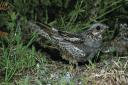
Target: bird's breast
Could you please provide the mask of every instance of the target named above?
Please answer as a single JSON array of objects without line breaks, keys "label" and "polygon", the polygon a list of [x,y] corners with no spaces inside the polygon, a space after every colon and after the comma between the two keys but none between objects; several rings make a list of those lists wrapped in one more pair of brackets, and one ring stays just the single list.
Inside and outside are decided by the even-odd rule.
[{"label": "bird's breast", "polygon": [[91,46],[89,47],[97,48],[101,46],[102,42],[101,40],[96,40],[90,39],[86,39],[84,43],[86,46]]}]

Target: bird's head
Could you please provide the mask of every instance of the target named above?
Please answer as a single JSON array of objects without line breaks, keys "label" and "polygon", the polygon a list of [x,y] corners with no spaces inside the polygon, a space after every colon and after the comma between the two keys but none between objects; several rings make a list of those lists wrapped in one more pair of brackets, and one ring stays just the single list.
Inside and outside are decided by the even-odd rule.
[{"label": "bird's head", "polygon": [[97,24],[93,24],[90,28],[89,31],[91,31],[92,35],[99,37],[99,38],[102,37],[102,35],[101,37],[102,33],[104,33],[108,28],[109,27],[105,25],[100,23],[95,23]]}]

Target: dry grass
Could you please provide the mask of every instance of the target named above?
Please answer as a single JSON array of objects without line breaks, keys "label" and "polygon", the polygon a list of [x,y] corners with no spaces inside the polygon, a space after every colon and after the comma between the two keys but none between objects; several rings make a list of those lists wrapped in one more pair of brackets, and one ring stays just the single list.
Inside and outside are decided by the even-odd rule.
[{"label": "dry grass", "polygon": [[[61,63],[53,62],[52,61],[52,65],[50,64],[45,65],[44,68],[40,65],[40,68],[36,68],[34,72],[27,74],[28,76],[19,80],[16,81],[16,83],[21,85],[27,81],[27,85],[35,84],[44,85],[68,85],[66,84],[73,85],[107,85],[128,85],[128,58],[127,56],[125,57],[115,58],[115,57],[110,60],[105,60],[105,62],[102,62],[90,65],[84,65],[79,67],[79,69],[74,69],[72,65],[66,65]],[[30,72],[30,71],[31,70],[27,71]],[[44,70],[45,67],[45,72]]]}]

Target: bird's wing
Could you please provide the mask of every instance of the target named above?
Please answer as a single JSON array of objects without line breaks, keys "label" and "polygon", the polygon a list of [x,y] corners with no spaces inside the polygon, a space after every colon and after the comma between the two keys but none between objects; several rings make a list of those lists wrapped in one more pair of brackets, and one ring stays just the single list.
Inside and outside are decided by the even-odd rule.
[{"label": "bird's wing", "polygon": [[79,37],[81,36],[76,33],[73,33],[61,31],[58,31],[59,35],[63,37],[64,40],[74,43],[72,42],[76,43],[77,42],[83,42],[82,38],[81,40],[82,37]]},{"label": "bird's wing", "polygon": [[85,52],[81,49],[71,43],[67,42],[59,42],[59,44],[58,44],[61,49],[66,51],[75,57],[82,57],[86,56]]}]

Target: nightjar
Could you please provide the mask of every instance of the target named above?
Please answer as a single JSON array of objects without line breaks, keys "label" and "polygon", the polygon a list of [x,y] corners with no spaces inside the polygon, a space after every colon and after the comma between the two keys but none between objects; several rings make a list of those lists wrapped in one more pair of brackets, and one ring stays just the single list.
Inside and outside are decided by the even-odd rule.
[{"label": "nightjar", "polygon": [[80,33],[71,33],[59,31],[55,31],[57,32],[55,34],[51,36],[54,42],[55,46],[60,50],[62,57],[63,58],[68,61],[75,64],[79,62],[85,62],[92,59],[97,53],[99,51],[102,44],[103,35],[102,37],[102,35],[108,27],[108,26],[105,25],[100,23],[95,23],[97,24],[92,25],[89,29],[84,32]]},{"label": "nightjar", "polygon": [[[35,32],[39,35],[37,41],[38,39],[39,44],[44,45],[45,45],[45,41],[50,41],[50,46],[54,47],[58,50],[60,50],[57,52],[61,52],[58,54],[61,54],[62,58],[69,61],[70,63],[77,64],[79,62],[85,62],[92,59],[93,58],[94,58],[97,53],[101,48],[103,41],[102,43],[103,37],[103,35],[102,35],[108,27],[108,26],[105,25],[100,23],[93,24],[90,28],[85,31],[81,33],[72,33],[58,30],[48,25],[43,24],[39,24],[38,22],[38,25],[34,23],[29,22],[28,28],[29,28],[33,31],[31,32]],[[54,56],[56,55],[55,53]]]}]

